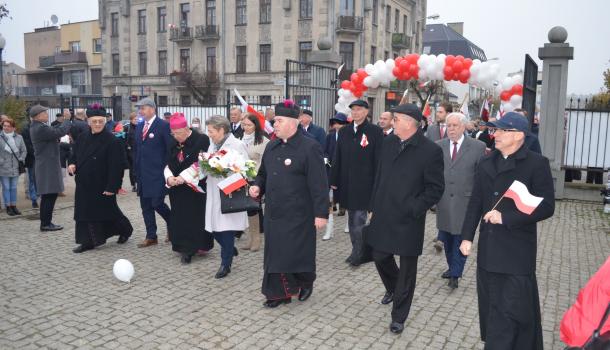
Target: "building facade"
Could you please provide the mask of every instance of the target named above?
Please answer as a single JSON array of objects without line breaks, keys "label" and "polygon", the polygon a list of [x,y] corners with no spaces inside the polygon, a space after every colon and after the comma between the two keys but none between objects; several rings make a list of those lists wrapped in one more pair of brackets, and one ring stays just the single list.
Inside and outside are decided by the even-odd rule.
[{"label": "building facade", "polygon": [[26,82],[23,74],[26,69],[17,64],[12,62],[8,62],[2,61],[2,70],[4,91],[0,93],[4,95],[16,95],[20,87],[25,86]]},{"label": "building facade", "polygon": [[[102,44],[105,48],[102,59],[104,95],[115,93],[124,96],[123,103],[130,103],[129,97],[156,96],[159,104],[176,103],[185,105],[196,102],[192,92],[182,78],[187,75],[203,86],[210,103],[222,100],[228,89],[236,88],[245,96],[280,96],[284,94],[284,83],[287,59],[307,61],[311,52],[317,50],[317,42],[322,38],[330,38],[333,45],[332,50],[340,55],[345,65],[341,77],[346,78],[356,69],[369,63],[412,52],[421,52],[426,4],[426,0],[320,0],[227,0],[223,1],[209,0],[194,1],[180,0],[100,0],[99,21],[102,34]],[[383,98],[384,91],[368,91],[369,98]]]},{"label": "building facade", "polygon": [[102,65],[101,54],[102,50],[100,29],[97,20],[64,24],[59,27],[55,26],[38,28],[33,32],[24,34],[25,64],[25,86],[18,87],[16,94],[31,100],[38,100],[53,103],[60,95],[67,98],[71,96],[102,96]]}]

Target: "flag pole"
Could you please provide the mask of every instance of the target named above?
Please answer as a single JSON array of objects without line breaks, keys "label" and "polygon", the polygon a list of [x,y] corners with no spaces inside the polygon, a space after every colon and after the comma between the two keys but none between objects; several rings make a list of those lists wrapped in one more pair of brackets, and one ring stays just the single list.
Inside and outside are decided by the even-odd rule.
[{"label": "flag pole", "polygon": [[493,211],[504,197],[506,193],[496,202],[496,203],[492,208],[490,211]]}]

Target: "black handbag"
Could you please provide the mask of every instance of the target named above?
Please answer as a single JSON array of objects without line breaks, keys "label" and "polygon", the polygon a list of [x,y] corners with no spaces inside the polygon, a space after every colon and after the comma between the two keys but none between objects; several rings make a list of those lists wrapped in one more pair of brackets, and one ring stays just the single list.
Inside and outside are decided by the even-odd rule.
[{"label": "black handbag", "polygon": [[22,174],[26,172],[26,169],[25,164],[23,161],[19,160],[17,156],[12,148],[8,143],[8,141],[2,136],[3,141],[8,145],[11,150],[12,155],[13,155],[18,162],[18,170],[19,174]]},{"label": "black handbag", "polygon": [[372,248],[367,242],[367,237],[370,233],[370,225],[367,224],[363,227],[362,232],[362,242],[360,247],[360,251],[356,252],[357,256],[353,258],[355,258],[357,264],[361,265],[373,261],[372,252]]},{"label": "black handbag", "polygon": [[248,192],[249,186],[245,186],[227,195],[223,191],[219,189],[220,193],[221,205],[221,213],[225,214],[249,211],[252,211],[260,209],[260,203],[251,197],[250,197]]}]

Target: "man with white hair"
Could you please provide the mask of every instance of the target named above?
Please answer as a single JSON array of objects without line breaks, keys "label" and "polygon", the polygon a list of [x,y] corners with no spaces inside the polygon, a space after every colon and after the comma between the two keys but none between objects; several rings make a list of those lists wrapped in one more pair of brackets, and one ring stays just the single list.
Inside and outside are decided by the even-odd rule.
[{"label": "man with white hair", "polygon": [[437,206],[436,218],[439,240],[443,242],[448,268],[440,277],[449,279],[448,285],[452,290],[458,288],[458,278],[461,278],[466,258],[459,250],[461,242],[461,230],[466,212],[466,206],[475,185],[474,178],[476,168],[480,160],[484,155],[486,146],[483,142],[465,136],[464,132],[469,121],[462,113],[450,113],[446,119],[447,138],[435,141],[443,150],[445,189],[443,195]]},{"label": "man with white hair", "polygon": [[229,117],[231,124],[231,132],[236,138],[241,139],[243,135],[243,128],[241,127],[242,113],[240,108],[238,107],[232,107],[230,111],[230,117]]}]

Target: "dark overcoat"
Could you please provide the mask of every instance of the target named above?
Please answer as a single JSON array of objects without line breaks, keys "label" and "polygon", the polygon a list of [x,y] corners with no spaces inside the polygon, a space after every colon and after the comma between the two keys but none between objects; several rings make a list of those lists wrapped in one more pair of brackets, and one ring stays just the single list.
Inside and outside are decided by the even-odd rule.
[{"label": "dark overcoat", "polygon": [[56,127],[51,127],[39,121],[32,121],[29,128],[31,139],[34,149],[35,160],[36,188],[39,195],[60,193],[64,192],[64,187],[62,170],[60,164],[60,148],[59,139],[68,133],[71,126],[71,121],[66,121]]}]

